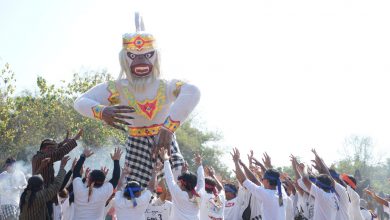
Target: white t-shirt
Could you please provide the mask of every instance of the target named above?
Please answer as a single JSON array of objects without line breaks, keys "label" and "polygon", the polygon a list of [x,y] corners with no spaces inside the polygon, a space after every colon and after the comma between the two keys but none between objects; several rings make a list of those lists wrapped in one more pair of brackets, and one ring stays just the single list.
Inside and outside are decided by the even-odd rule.
[{"label": "white t-shirt", "polygon": [[21,171],[15,170],[14,172],[10,173],[6,171],[2,172],[0,175],[0,190],[1,194],[0,199],[0,204],[3,205],[10,205],[19,206],[20,196],[23,189],[27,186],[27,182],[25,176]]},{"label": "white t-shirt", "polygon": [[213,219],[214,220],[220,220],[224,219],[224,214],[225,204],[226,202],[224,190],[221,190],[218,195],[218,199],[216,199],[214,194],[210,194],[208,193],[204,190],[199,190],[199,195],[201,196],[200,213],[200,219],[203,220]]},{"label": "white t-shirt", "polygon": [[70,204],[69,201],[69,196],[65,199],[61,199],[60,197],[59,201],[61,204],[62,216],[62,220],[69,220],[73,219],[74,209],[74,203]]},{"label": "white t-shirt", "polygon": [[366,209],[361,209],[360,212],[361,210],[361,214],[364,220],[373,220],[373,218],[370,212]]},{"label": "white t-shirt", "polygon": [[283,204],[281,207],[279,204],[279,198],[278,191],[276,190],[265,189],[264,187],[260,186],[258,186],[249,180],[248,179],[244,181],[243,186],[247,188],[249,192],[251,192],[253,196],[251,200],[262,201],[262,219],[265,220],[284,220],[286,219],[286,215],[287,197],[285,194],[282,194],[283,198]]},{"label": "white t-shirt", "polygon": [[335,190],[339,196],[339,210],[336,215],[336,220],[350,220],[349,214],[349,210],[350,204],[348,193],[346,188],[337,182],[335,180]]},{"label": "white t-shirt", "polygon": [[123,191],[117,191],[115,195],[114,205],[116,213],[117,218],[118,220],[133,219],[145,219],[145,212],[149,204],[152,194],[149,190],[146,190],[141,193],[140,197],[136,198],[137,206],[133,207],[133,201],[128,199],[123,196]]},{"label": "white t-shirt", "polygon": [[[330,193],[326,192],[318,187],[314,184],[311,184],[311,188],[310,193],[315,198],[314,203],[314,215],[313,219],[316,220],[335,220],[339,207],[339,201],[335,193]],[[300,180],[301,184],[304,184],[301,178]]]},{"label": "white t-shirt", "polygon": [[104,183],[101,187],[97,188],[93,188],[92,193],[88,203],[88,187],[85,186],[80,177],[78,177],[73,180],[74,202],[74,219],[81,220],[100,220],[104,219],[104,208],[107,201],[113,192],[113,185],[109,182]]},{"label": "white t-shirt", "polygon": [[[286,220],[294,220],[294,212],[293,199],[292,201],[291,197],[287,197],[286,200]],[[284,190],[283,187],[282,190]]]},{"label": "white t-shirt", "polygon": [[[167,185],[172,197],[173,206],[171,219],[184,220],[199,220],[199,206],[195,197],[190,199],[188,193],[180,189],[173,177],[172,171],[168,159],[164,163],[164,173]],[[199,166],[197,172],[197,185],[196,189],[200,190],[200,189],[204,188],[205,183],[203,166]]]},{"label": "white t-shirt", "polygon": [[309,220],[313,220],[314,214],[314,201],[315,201],[314,197],[307,193],[303,193],[303,195],[302,195],[298,193],[298,207],[299,211],[303,212],[304,217],[305,217]]},{"label": "white t-shirt", "polygon": [[389,208],[390,203],[388,201],[387,206],[385,205],[383,205],[384,212],[386,212],[389,216],[390,214],[390,206]]},{"label": "white t-shirt", "polygon": [[363,216],[361,215],[360,208],[360,197],[356,191],[352,189],[348,184],[347,186],[347,191],[349,195],[351,201],[349,210],[350,212],[349,216],[350,214],[351,219],[356,220],[364,220]]},{"label": "white t-shirt", "polygon": [[171,202],[167,200],[163,201],[159,198],[157,199],[152,201],[147,208],[146,212],[145,213],[145,220],[166,220],[170,219],[170,217],[172,210],[173,206],[172,202]]}]

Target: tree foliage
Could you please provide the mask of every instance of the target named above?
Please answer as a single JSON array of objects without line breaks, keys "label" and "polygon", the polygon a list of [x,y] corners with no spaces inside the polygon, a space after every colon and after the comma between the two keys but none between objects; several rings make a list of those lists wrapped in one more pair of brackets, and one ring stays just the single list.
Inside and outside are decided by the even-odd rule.
[{"label": "tree foliage", "polygon": [[[8,155],[16,156],[20,159],[27,160],[29,155],[33,152],[37,150],[39,144],[45,138],[53,138],[61,141],[65,134],[67,129],[74,133],[80,128],[84,128],[84,134],[82,140],[85,145],[93,147],[102,147],[109,145],[124,143],[126,137],[122,132],[105,125],[99,121],[86,118],[77,113],[73,108],[73,103],[76,97],[85,92],[96,84],[113,79],[111,75],[104,70],[98,72],[92,71],[81,74],[75,73],[72,80],[67,83],[62,81],[62,86],[49,85],[43,77],[37,77],[37,82],[38,91],[24,91],[21,95],[14,96],[15,86],[14,74],[7,63],[1,71],[0,80],[0,147],[3,153],[0,156],[0,162],[4,160]],[[205,164],[214,166],[218,172],[227,175],[227,169],[217,157],[224,152],[216,146],[211,147],[207,147],[208,143],[215,141],[220,137],[213,132],[205,132],[193,126],[190,121],[183,124],[177,132],[177,139],[183,154],[188,162],[192,164],[192,155],[196,152],[202,152],[205,156]]]}]

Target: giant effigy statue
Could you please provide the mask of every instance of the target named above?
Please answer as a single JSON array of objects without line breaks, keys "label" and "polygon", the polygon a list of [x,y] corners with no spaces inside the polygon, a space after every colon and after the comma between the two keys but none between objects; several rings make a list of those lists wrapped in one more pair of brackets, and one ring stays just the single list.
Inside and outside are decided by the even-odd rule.
[{"label": "giant effigy statue", "polygon": [[159,52],[156,47],[155,38],[149,33],[145,32],[144,21],[137,12],[135,16],[136,29],[134,33],[123,34],[123,44],[119,56],[121,71],[117,80],[105,82],[97,85],[76,99],[73,107],[84,116],[100,120],[113,127],[127,132],[128,136],[126,143],[126,165],[132,169],[128,180],[138,181],[142,186],[146,186],[152,174],[152,165],[156,159],[153,155],[161,148],[165,147],[170,151],[172,169],[177,176],[180,172],[184,160],[174,136],[175,132],[195,108],[200,98],[200,93],[197,87],[179,80],[166,81],[160,77]]}]

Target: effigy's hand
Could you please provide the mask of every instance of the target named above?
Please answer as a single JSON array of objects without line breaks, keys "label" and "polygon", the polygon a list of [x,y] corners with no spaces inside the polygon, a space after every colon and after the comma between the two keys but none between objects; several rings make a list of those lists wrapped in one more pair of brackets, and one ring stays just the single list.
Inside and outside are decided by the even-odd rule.
[{"label": "effigy's hand", "polygon": [[121,125],[128,125],[126,126],[132,125],[124,120],[127,119],[133,119],[135,118],[124,114],[133,113],[135,112],[135,109],[132,107],[123,105],[119,105],[117,106],[108,106],[103,109],[102,116],[102,120],[104,121],[109,125],[120,130],[125,131],[126,131]]},{"label": "effigy's hand", "polygon": [[153,155],[157,154],[158,151],[163,148],[166,148],[169,156],[171,155],[171,145],[173,133],[167,129],[163,128],[161,128],[158,135],[158,139],[156,145],[153,150]]}]

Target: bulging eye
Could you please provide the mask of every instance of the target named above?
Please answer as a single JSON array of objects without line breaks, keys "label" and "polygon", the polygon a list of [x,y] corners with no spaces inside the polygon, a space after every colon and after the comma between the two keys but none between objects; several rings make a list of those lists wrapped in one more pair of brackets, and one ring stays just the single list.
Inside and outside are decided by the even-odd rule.
[{"label": "bulging eye", "polygon": [[131,59],[133,60],[136,56],[136,55],[130,52],[127,52],[127,56]]},{"label": "bulging eye", "polygon": [[154,51],[147,53],[145,55],[146,58],[150,58],[154,55]]}]

